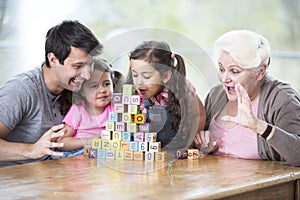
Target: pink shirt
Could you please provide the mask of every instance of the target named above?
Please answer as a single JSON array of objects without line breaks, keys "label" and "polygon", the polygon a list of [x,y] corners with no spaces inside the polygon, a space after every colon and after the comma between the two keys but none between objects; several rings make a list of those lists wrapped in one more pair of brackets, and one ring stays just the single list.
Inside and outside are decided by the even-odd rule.
[{"label": "pink shirt", "polygon": [[[216,122],[215,117],[220,113],[217,113],[212,119],[209,127],[209,131],[211,132],[213,139],[217,139],[218,150],[214,152],[214,154],[240,158],[247,159],[261,159],[258,153],[257,140],[257,134],[251,130],[242,126],[238,125],[232,128],[223,128],[218,124]],[[254,114],[257,115],[258,100],[256,101],[252,109]]]},{"label": "pink shirt", "polygon": [[110,104],[107,105],[103,113],[97,116],[92,115],[86,111],[84,105],[79,105],[73,104],[63,120],[63,123],[65,123],[74,129],[76,132],[73,137],[76,138],[84,138],[96,136],[100,135],[101,131],[101,130],[105,130],[106,122],[109,118],[109,112],[113,112],[113,106]]}]

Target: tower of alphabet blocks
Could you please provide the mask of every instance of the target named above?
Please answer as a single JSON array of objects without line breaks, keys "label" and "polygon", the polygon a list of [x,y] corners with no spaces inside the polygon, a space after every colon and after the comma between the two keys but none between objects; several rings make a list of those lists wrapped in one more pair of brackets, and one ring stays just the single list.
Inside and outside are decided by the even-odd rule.
[{"label": "tower of alphabet blocks", "polygon": [[100,138],[92,138],[92,147],[88,148],[87,154],[89,158],[124,160],[155,161],[158,162],[167,160],[167,152],[161,150],[161,143],[156,141],[157,136],[157,132],[150,132],[150,124],[146,123],[146,115],[140,112],[141,96],[135,94],[135,89],[134,85],[124,84],[122,93],[114,93],[112,103],[115,111],[109,113],[109,118],[106,124],[106,130],[101,131]]}]

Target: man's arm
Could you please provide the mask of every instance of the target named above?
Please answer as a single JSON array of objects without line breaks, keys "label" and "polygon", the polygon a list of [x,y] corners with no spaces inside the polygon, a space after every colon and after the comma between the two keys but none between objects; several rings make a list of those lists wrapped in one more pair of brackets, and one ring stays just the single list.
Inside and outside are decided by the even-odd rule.
[{"label": "man's arm", "polygon": [[49,148],[63,147],[63,143],[51,142],[53,139],[53,142],[55,138],[63,136],[65,133],[64,125],[62,124],[54,126],[47,131],[43,135],[36,143],[32,144],[21,143],[11,142],[5,141],[3,138],[9,134],[10,130],[1,122],[0,123],[0,161],[13,161],[20,160],[37,159],[42,157],[46,155],[59,156],[63,156],[63,153],[53,151]]}]

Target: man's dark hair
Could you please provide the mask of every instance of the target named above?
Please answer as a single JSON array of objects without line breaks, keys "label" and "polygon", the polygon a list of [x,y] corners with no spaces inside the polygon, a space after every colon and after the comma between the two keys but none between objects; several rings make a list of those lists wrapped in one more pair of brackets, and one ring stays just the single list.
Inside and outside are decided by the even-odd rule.
[{"label": "man's dark hair", "polygon": [[71,51],[71,46],[81,49],[93,56],[96,56],[101,53],[103,47],[91,31],[86,27],[82,24],[77,21],[66,20],[61,23],[55,26],[48,30],[46,37],[45,48],[45,63],[47,67],[51,67],[49,61],[47,57],[48,53],[52,52],[59,60],[60,64],[64,64],[64,60],[67,58]]}]

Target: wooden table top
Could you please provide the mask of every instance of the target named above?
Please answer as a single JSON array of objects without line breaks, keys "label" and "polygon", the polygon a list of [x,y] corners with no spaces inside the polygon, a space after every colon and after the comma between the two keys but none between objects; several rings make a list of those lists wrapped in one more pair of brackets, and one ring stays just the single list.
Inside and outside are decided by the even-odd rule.
[{"label": "wooden table top", "polygon": [[265,187],[298,179],[300,178],[300,168],[290,166],[286,163],[273,161],[247,160],[209,155],[201,159],[193,160],[176,160],[173,164],[172,168],[168,167],[166,163],[148,163],[140,161],[114,160],[101,160],[91,159],[84,156],[79,156],[55,160],[51,160],[3,168],[0,168],[0,199],[63,199],[158,199],[208,199],[225,197],[243,192],[250,191]]}]

